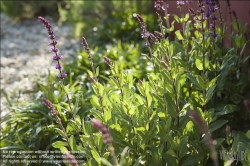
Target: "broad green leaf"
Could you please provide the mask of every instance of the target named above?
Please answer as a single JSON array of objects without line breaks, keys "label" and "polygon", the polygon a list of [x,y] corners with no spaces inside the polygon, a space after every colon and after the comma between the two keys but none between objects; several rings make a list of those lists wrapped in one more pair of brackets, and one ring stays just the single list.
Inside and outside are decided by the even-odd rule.
[{"label": "broad green leaf", "polygon": [[77,150],[76,141],[73,135],[71,136],[69,142],[70,140],[70,144],[71,150],[76,151]]},{"label": "broad green leaf", "polygon": [[168,134],[166,134],[167,141],[171,146],[172,149],[176,149],[176,146],[173,140],[174,140],[172,136]]},{"label": "broad green leaf", "polygon": [[62,130],[58,128],[55,128],[56,132],[61,135],[61,136],[65,138],[66,136]]},{"label": "broad green leaf", "polygon": [[182,35],[181,34],[180,30],[176,30],[178,31],[175,31],[176,36],[178,39],[179,40],[183,40],[184,39]]},{"label": "broad green leaf", "polygon": [[180,19],[176,14],[172,14],[175,20],[179,23],[181,23]]},{"label": "broad green leaf", "polygon": [[227,120],[218,120],[209,125],[209,131],[212,132],[216,131],[218,129],[224,125],[229,121]]},{"label": "broad green leaf", "polygon": [[203,70],[203,66],[202,57],[198,57],[200,56],[196,57],[195,63],[197,68],[199,69],[197,70]]},{"label": "broad green leaf", "polygon": [[198,162],[202,160],[205,156],[201,154],[193,154],[191,155],[186,159],[181,163],[183,163],[182,166],[188,166],[195,165],[199,165]]},{"label": "broad green leaf", "polygon": [[60,151],[63,153],[68,153],[68,149],[65,147],[60,147]]},{"label": "broad green leaf", "polygon": [[81,126],[81,120],[79,115],[76,115],[76,122],[77,126]]},{"label": "broad green leaf", "polygon": [[131,95],[130,90],[128,86],[125,86],[121,89],[123,89],[123,102],[126,102],[124,103],[128,102],[128,101],[130,98],[130,93]]},{"label": "broad green leaf", "polygon": [[104,158],[100,158],[101,163],[107,166],[113,166],[108,160]]},{"label": "broad green leaf", "polygon": [[174,101],[172,97],[171,97],[167,94],[164,95],[164,96],[166,103],[166,111],[169,115],[170,113],[170,116],[175,118],[177,115],[177,113]]},{"label": "broad green leaf", "polygon": [[186,13],[185,15],[184,22],[187,22],[189,18],[189,13]]},{"label": "broad green leaf", "polygon": [[52,146],[55,148],[59,148],[63,147],[68,146],[67,142],[59,141],[55,141],[57,142],[52,143]]},{"label": "broad green leaf", "polygon": [[209,83],[207,87],[207,89],[214,85],[216,82],[218,78],[218,76],[214,78],[209,82]]},{"label": "broad green leaf", "polygon": [[178,165],[177,160],[176,158],[168,154],[163,155],[167,157],[165,157],[166,163],[166,165],[169,166],[174,166]]},{"label": "broad green leaf", "polygon": [[100,106],[98,97],[96,95],[92,95],[91,99],[90,100],[91,105],[98,109],[102,108]]},{"label": "broad green leaf", "polygon": [[92,155],[95,160],[98,164],[99,165],[101,165],[101,162],[100,157],[97,151],[93,149],[92,148],[91,153]]},{"label": "broad green leaf", "polygon": [[107,123],[111,118],[111,110],[107,109],[104,111],[104,122]]},{"label": "broad green leaf", "polygon": [[197,75],[194,75],[190,73],[191,74],[187,74],[188,77],[191,82],[195,85],[196,85],[197,88],[201,90],[205,90],[205,87],[203,79],[202,80],[201,76]]},{"label": "broad green leaf", "polygon": [[215,84],[209,88],[208,89],[206,93],[206,98],[205,103],[209,103],[208,102],[212,97],[214,93],[215,87],[216,89],[216,84]]},{"label": "broad green leaf", "polygon": [[70,120],[67,125],[66,131],[69,132],[67,131],[72,131],[76,132],[80,131],[80,129],[78,125],[72,120]]}]

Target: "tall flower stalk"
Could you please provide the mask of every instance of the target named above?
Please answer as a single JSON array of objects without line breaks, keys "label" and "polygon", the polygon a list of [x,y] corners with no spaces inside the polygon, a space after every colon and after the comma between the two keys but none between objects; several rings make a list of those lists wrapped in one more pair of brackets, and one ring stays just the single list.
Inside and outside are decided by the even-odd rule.
[{"label": "tall flower stalk", "polygon": [[[62,81],[62,85],[65,86],[65,82],[64,79],[65,79],[67,75],[65,71],[64,73],[62,70],[62,67],[60,63],[60,58],[61,60],[62,56],[59,52],[58,48],[56,46],[58,42],[58,40],[56,38],[52,29],[52,27],[49,22],[49,21],[44,18],[39,16],[38,18],[41,22],[46,28],[48,32],[49,37],[51,40],[52,41],[47,44],[51,46],[51,51],[55,54],[52,59],[57,62],[55,66],[56,69],[59,70],[59,74],[58,76]],[[76,121],[76,119],[73,110],[71,106],[71,103],[69,98],[69,94],[66,92],[65,91],[67,99],[70,110],[70,112],[74,121]],[[80,133],[78,132],[77,131],[78,135],[78,136],[80,140]],[[82,146],[84,147],[83,143],[80,141]],[[62,124],[61,125],[62,127]]]},{"label": "tall flower stalk", "polygon": [[[41,22],[46,28],[48,32],[49,37],[51,40],[52,41],[47,44],[51,46],[51,50],[55,55],[53,56],[53,60],[57,62],[55,68],[60,71],[58,76],[62,81],[63,86],[65,86],[65,82],[64,79],[65,79],[67,75],[65,71],[64,73],[62,70],[62,67],[60,63],[60,58],[61,60],[62,56],[59,52],[58,48],[56,48],[58,41],[56,38],[52,29],[52,27],[49,22],[44,18],[39,16],[38,18]],[[75,120],[75,117],[72,109],[71,104],[68,93],[66,93],[66,95],[68,103],[73,119]]]}]

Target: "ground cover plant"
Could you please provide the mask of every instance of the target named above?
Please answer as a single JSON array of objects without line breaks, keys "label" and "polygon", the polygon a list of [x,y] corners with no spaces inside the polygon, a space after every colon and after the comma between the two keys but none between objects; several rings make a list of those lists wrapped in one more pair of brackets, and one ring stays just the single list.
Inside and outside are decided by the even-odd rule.
[{"label": "ground cover plant", "polygon": [[[58,78],[49,77],[52,81],[46,86],[40,84],[40,88],[44,96],[20,112],[17,108],[12,107],[16,121],[7,116],[5,120],[8,124],[4,130],[5,134],[4,143],[1,149],[18,149],[22,150],[57,149],[67,156],[64,162],[71,161],[71,165],[183,165],[224,165],[237,164],[248,165],[250,158],[250,153],[244,153],[244,157],[239,157],[241,152],[248,152],[250,145],[249,115],[250,111],[250,80],[249,75],[250,69],[246,62],[250,56],[250,51],[247,47],[248,40],[244,34],[248,30],[245,25],[238,20],[235,12],[231,12],[232,20],[231,27],[226,27],[221,17],[220,5],[218,1],[198,1],[199,12],[189,8],[190,13],[183,13],[181,17],[170,15],[166,12],[169,6],[163,1],[157,0],[154,5],[158,18],[159,28],[152,32],[148,31],[144,18],[139,14],[134,14],[134,20],[139,22],[144,43],[148,51],[142,54],[144,61],[144,75],[139,75],[132,69],[136,64],[122,66],[118,54],[116,60],[109,54],[102,55],[102,61],[94,62],[95,55],[89,46],[86,38],[82,37],[82,43],[86,53],[78,60],[89,67],[78,68],[68,65],[69,69],[65,72],[61,64],[63,60],[56,45],[57,41],[51,24],[43,17],[38,18],[48,31],[51,49],[54,54],[53,59],[56,63],[55,68],[59,70]],[[183,30],[175,30],[173,23],[164,24],[171,16],[182,26]],[[223,43],[227,28],[231,30],[231,44],[227,47]],[[183,5],[189,5],[186,1],[177,1],[178,8],[182,9]],[[77,73],[80,70],[86,70],[87,76],[81,71],[77,74],[79,78],[74,80],[72,73]],[[77,159],[71,151],[80,151],[82,157]],[[13,126],[19,131],[12,135],[8,135],[8,130],[13,130]],[[29,138],[26,142],[21,142],[20,133]],[[176,35],[173,41],[167,37],[172,34]],[[33,142],[34,137],[38,137],[40,142]],[[48,139],[47,144],[42,143],[43,138]],[[9,142],[6,138],[14,141],[13,137],[17,138],[15,142]],[[19,117],[25,117],[20,124]],[[106,65],[110,69],[106,69],[100,65]]]}]

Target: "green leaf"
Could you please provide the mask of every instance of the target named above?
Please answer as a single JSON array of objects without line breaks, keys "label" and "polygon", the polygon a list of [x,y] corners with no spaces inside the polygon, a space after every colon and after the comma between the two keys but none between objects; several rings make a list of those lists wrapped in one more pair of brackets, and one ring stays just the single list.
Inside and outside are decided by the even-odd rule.
[{"label": "green leaf", "polygon": [[172,136],[170,134],[166,134],[166,137],[168,142],[171,146],[172,149],[175,149],[176,148],[175,144],[173,140],[174,140]]},{"label": "green leaf", "polygon": [[183,40],[184,39],[180,32],[180,30],[176,30],[178,31],[175,31],[176,36],[178,39],[179,40]]},{"label": "green leaf", "polygon": [[198,165],[199,165],[198,162],[202,160],[205,156],[201,154],[193,154],[191,155],[186,159],[182,162],[184,164],[182,166]]},{"label": "green leaf", "polygon": [[60,147],[60,151],[63,153],[68,153],[68,149],[65,147]]},{"label": "green leaf", "polygon": [[184,20],[186,23],[188,21],[189,17],[189,13],[186,13]]},{"label": "green leaf", "polygon": [[104,158],[100,158],[101,163],[107,166],[113,166],[108,160]]},{"label": "green leaf", "polygon": [[224,115],[229,114],[235,111],[237,107],[236,105],[227,105],[222,109],[224,110],[215,113],[215,116]]},{"label": "green leaf", "polygon": [[62,130],[58,128],[55,128],[56,132],[60,134],[61,136],[65,138],[66,136]]},{"label": "green leaf", "polygon": [[209,103],[208,102],[212,97],[213,96],[216,85],[215,83],[213,86],[209,88],[206,94],[206,98],[205,103]]},{"label": "green leaf", "polygon": [[98,109],[102,108],[100,106],[98,97],[96,95],[92,95],[92,98],[90,100],[91,105]]},{"label": "green leaf", "polygon": [[203,70],[203,65],[202,58],[198,56],[199,57],[196,57],[195,63],[198,70]]},{"label": "green leaf", "polygon": [[242,56],[244,52],[245,48],[247,45],[247,43],[250,41],[247,41],[244,45],[240,53],[240,56]]},{"label": "green leaf", "polygon": [[76,141],[73,135],[71,136],[69,142],[70,140],[70,144],[71,150],[76,151],[77,150]]},{"label": "green leaf", "polygon": [[107,110],[107,108],[104,112],[104,122],[107,123],[111,118],[111,110]]},{"label": "green leaf", "polygon": [[167,164],[165,165],[168,166],[177,166],[178,165],[177,160],[176,158],[168,154],[163,155],[167,157],[165,159]]},{"label": "green leaf", "polygon": [[57,142],[52,143],[52,146],[55,148],[59,148],[63,147],[68,146],[67,142],[59,141],[55,141]]},{"label": "green leaf", "polygon": [[79,132],[80,130],[79,126],[72,120],[70,120],[67,125],[66,131],[69,132],[67,131]]},{"label": "green leaf", "polygon": [[99,165],[101,165],[101,162],[100,157],[97,151],[93,149],[92,148],[91,153],[92,155],[95,160],[98,164]]},{"label": "green leaf", "polygon": [[187,76],[191,82],[195,85],[196,85],[197,88],[201,90],[205,90],[205,87],[204,82],[201,76],[197,75],[194,75],[190,73],[188,74],[187,75]]},{"label": "green leaf", "polygon": [[96,74],[95,72],[97,78],[99,74],[99,65],[96,69]]},{"label": "green leaf", "polygon": [[175,14],[172,14],[175,20],[179,23],[181,23],[181,21],[179,17]]},{"label": "green leaf", "polygon": [[187,154],[188,150],[187,144],[188,142],[188,136],[184,136],[181,140],[180,144],[179,145],[179,156],[180,158]]},{"label": "green leaf", "polygon": [[81,126],[81,120],[79,115],[76,115],[76,122],[77,126]]},{"label": "green leaf", "polygon": [[175,104],[172,97],[167,94],[164,95],[164,96],[166,103],[166,111],[169,115],[170,113],[170,116],[175,118],[177,115]]},{"label": "green leaf", "polygon": [[209,88],[215,84],[218,78],[218,76],[214,78],[209,82],[207,89]]},{"label": "green leaf", "polygon": [[216,131],[218,129],[228,122],[228,120],[218,120],[209,125],[209,131],[212,132]]}]

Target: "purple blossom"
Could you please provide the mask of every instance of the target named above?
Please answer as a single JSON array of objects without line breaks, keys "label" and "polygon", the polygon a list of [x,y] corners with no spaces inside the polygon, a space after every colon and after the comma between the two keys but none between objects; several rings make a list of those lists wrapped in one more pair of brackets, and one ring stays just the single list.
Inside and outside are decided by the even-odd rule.
[{"label": "purple blossom", "polygon": [[55,68],[60,70],[62,68],[60,64],[56,64],[56,67]]},{"label": "purple blossom", "polygon": [[214,39],[215,38],[219,35],[215,33],[210,33],[210,37],[211,35]]},{"label": "purple blossom", "polygon": [[211,14],[208,10],[205,14],[205,17],[208,18],[209,18]]},{"label": "purple blossom", "polygon": [[148,48],[150,45],[148,41],[147,40],[145,44]]},{"label": "purple blossom", "polygon": [[215,29],[215,25],[214,24],[210,24],[210,28]]},{"label": "purple blossom", "polygon": [[[56,40],[55,36],[56,35],[49,35],[50,39],[54,40],[55,38]],[[49,31],[48,33],[50,33]]]},{"label": "purple blossom", "polygon": [[57,76],[61,79],[63,79],[67,76],[66,72],[62,72],[62,73]]},{"label": "purple blossom", "polygon": [[169,4],[163,4],[161,7],[162,10],[167,10],[165,9],[169,8]]},{"label": "purple blossom", "polygon": [[150,35],[150,33],[148,32],[143,33],[145,34],[141,34],[141,37],[145,39],[149,37]]},{"label": "purple blossom", "polygon": [[58,49],[53,47],[52,46],[51,51],[57,53]]},{"label": "purple blossom", "polygon": [[213,7],[209,7],[209,11],[210,13],[214,13],[215,12],[217,8]]},{"label": "purple blossom", "polygon": [[181,6],[185,4],[185,2],[183,1],[177,1],[177,5],[180,5]]},{"label": "purple blossom", "polygon": [[53,46],[55,46],[58,42],[58,40],[53,40],[52,42],[48,42],[48,45]]},{"label": "purple blossom", "polygon": [[57,54],[59,55],[54,55],[53,58],[53,60],[57,61],[61,59],[62,58],[61,54]]}]

